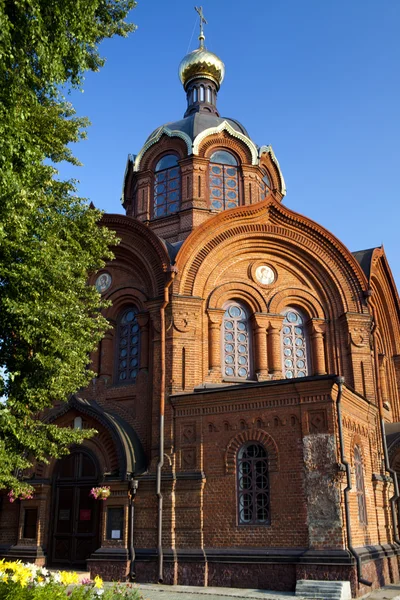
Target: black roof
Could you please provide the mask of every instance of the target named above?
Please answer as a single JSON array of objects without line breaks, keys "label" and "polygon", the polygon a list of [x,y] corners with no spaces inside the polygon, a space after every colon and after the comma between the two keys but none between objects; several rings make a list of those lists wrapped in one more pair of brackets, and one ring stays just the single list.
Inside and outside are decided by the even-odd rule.
[{"label": "black roof", "polygon": [[[219,117],[214,114],[202,112],[197,112],[183,119],[173,122],[166,123],[164,126],[169,128],[171,130],[177,130],[187,134],[190,138],[193,141],[199,133],[212,127],[216,127],[226,120],[236,131],[248,137],[250,136],[244,126],[235,119]],[[160,128],[153,131],[146,141],[147,141],[156,135]]]},{"label": "black roof", "polygon": [[372,257],[373,253],[376,248],[371,248],[364,250],[356,251],[352,253],[360,265],[368,280],[369,280],[371,272],[371,265]]}]

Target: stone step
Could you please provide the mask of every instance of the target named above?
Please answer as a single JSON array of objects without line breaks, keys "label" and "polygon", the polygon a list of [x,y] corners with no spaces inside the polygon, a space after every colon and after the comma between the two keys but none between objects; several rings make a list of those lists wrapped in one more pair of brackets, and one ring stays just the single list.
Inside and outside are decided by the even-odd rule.
[{"label": "stone step", "polygon": [[346,581],[333,581],[311,580],[298,580],[296,584],[296,589],[295,594],[304,598],[327,600],[351,600],[351,593],[350,582]]}]

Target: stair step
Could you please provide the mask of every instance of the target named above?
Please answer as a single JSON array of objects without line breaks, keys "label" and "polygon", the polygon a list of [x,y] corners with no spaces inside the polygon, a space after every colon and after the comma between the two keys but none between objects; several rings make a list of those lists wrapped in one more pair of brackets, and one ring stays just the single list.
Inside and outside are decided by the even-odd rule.
[{"label": "stair step", "polygon": [[296,589],[295,594],[304,598],[330,600],[351,600],[351,593],[350,582],[346,581],[334,581],[312,580],[298,580],[296,584]]}]

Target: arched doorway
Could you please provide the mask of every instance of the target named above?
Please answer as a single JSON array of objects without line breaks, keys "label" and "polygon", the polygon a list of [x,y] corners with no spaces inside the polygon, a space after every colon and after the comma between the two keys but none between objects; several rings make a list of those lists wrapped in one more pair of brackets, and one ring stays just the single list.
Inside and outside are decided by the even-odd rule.
[{"label": "arched doorway", "polygon": [[99,470],[97,462],[90,451],[80,448],[72,451],[70,455],[60,460],[55,469],[53,484],[53,527],[50,560],[51,564],[55,566],[82,568],[86,570],[86,561],[99,546],[99,502],[92,498],[89,491],[99,482]]}]

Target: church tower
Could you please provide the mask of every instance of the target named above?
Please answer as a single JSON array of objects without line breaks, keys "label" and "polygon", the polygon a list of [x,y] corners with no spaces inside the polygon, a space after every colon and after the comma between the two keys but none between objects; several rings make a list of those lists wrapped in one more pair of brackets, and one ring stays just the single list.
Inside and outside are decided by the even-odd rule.
[{"label": "church tower", "polygon": [[186,93],[187,107],[182,120],[162,125],[153,131],[137,155],[129,157],[124,181],[123,204],[127,214],[147,224],[156,234],[172,244],[183,241],[193,229],[217,213],[240,206],[255,204],[270,196],[281,202],[285,192],[284,180],[271,146],[258,147],[251,139],[244,126],[235,119],[221,117],[217,107],[217,96],[225,75],[225,66],[221,59],[204,47],[205,36],[201,25],[199,40],[199,47],[184,57],[179,66],[179,77]]}]

